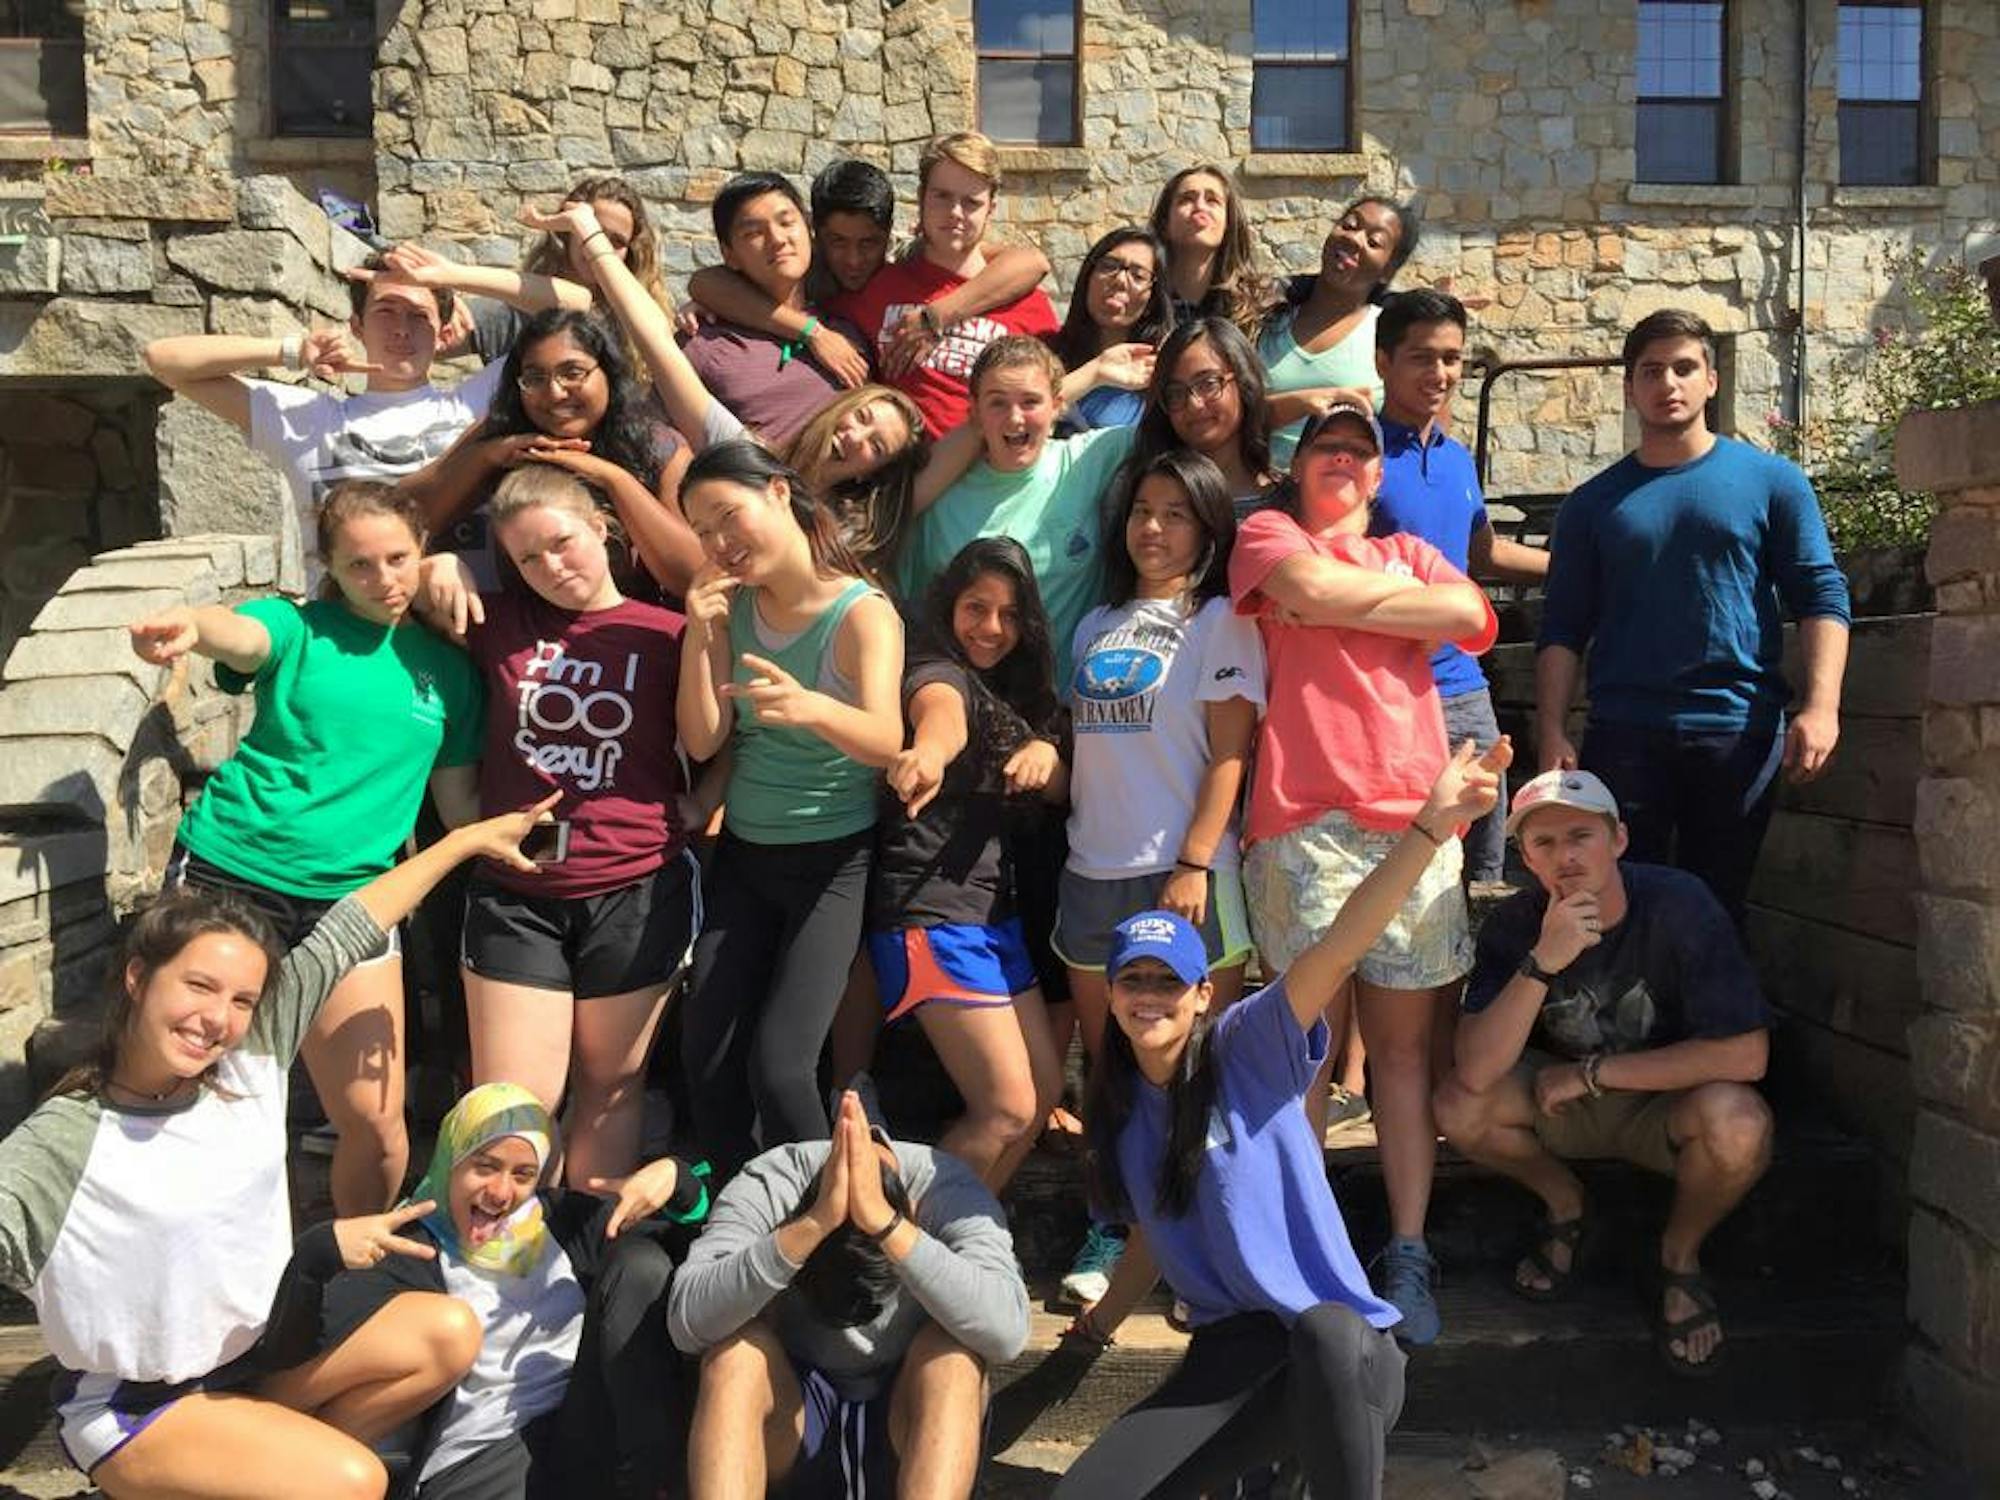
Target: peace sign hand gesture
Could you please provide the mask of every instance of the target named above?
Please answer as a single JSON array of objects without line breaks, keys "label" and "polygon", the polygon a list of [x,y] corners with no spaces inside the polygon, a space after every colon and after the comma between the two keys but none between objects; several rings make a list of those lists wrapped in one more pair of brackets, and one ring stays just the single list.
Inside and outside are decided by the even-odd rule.
[{"label": "peace sign hand gesture", "polygon": [[434,1211],[437,1205],[433,1199],[406,1204],[386,1213],[335,1220],[332,1227],[344,1266],[351,1270],[367,1269],[379,1263],[389,1254],[401,1254],[424,1260],[435,1259],[437,1250],[427,1242],[402,1236],[397,1231]]}]

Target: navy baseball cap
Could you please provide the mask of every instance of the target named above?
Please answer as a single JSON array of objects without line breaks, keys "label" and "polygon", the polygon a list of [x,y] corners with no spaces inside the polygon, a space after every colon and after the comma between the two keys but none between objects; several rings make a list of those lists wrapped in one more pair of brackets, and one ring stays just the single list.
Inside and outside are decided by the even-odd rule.
[{"label": "navy baseball cap", "polygon": [[1154,909],[1131,917],[1116,926],[1105,968],[1108,983],[1126,966],[1139,959],[1153,959],[1162,963],[1186,984],[1193,985],[1207,978],[1209,964],[1205,945],[1199,931],[1181,915]]},{"label": "navy baseball cap", "polygon": [[1334,422],[1343,420],[1365,431],[1378,455],[1384,451],[1383,435],[1374,411],[1357,402],[1343,398],[1332,403],[1324,410],[1308,418],[1299,433],[1295,453],[1302,453]]}]

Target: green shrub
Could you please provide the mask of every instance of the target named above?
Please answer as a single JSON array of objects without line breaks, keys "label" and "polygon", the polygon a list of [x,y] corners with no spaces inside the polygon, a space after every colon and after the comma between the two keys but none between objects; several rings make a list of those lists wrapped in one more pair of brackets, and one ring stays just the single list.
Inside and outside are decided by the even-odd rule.
[{"label": "green shrub", "polygon": [[1844,553],[1875,546],[1925,542],[1937,504],[1931,495],[1901,491],[1893,472],[1896,425],[1908,411],[1953,408],[2000,396],[2000,326],[1994,322],[1981,281],[1959,262],[1931,267],[1915,252],[1893,261],[1891,271],[1905,284],[1909,326],[1900,330],[1877,325],[1871,346],[1834,365],[1813,391],[1813,416],[1804,430],[1776,411],[1767,418],[1771,448],[1801,463],[1818,489],[1836,552]]}]

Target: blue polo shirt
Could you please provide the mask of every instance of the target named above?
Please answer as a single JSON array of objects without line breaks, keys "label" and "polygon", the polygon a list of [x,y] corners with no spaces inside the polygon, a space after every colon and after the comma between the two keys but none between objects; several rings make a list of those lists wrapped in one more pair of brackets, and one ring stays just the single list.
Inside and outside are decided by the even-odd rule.
[{"label": "blue polo shirt", "polygon": [[[1371,535],[1412,534],[1430,543],[1459,571],[1467,574],[1470,538],[1489,522],[1473,458],[1464,445],[1434,428],[1427,442],[1421,432],[1383,416],[1379,418],[1384,440],[1383,474],[1370,527]],[[1433,653],[1432,668],[1440,698],[1451,699],[1484,689],[1488,684],[1475,658],[1448,642]]]}]

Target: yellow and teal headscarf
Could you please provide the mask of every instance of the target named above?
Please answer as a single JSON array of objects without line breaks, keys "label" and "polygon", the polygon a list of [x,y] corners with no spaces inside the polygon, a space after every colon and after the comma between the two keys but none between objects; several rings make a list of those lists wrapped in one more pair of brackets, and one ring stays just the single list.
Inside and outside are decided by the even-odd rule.
[{"label": "yellow and teal headscarf", "polygon": [[538,1264],[547,1247],[548,1239],[540,1196],[532,1193],[491,1239],[475,1247],[463,1244],[449,1208],[450,1178],[456,1167],[485,1144],[508,1137],[522,1138],[533,1148],[539,1166],[546,1169],[556,1141],[556,1124],[534,1094],[524,1087],[504,1081],[480,1085],[465,1094],[443,1119],[428,1169],[408,1201],[433,1200],[437,1206],[422,1222],[447,1254],[468,1266],[505,1275],[523,1275]]}]

